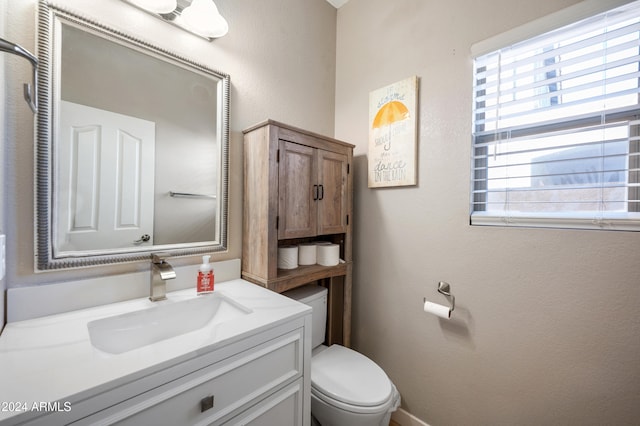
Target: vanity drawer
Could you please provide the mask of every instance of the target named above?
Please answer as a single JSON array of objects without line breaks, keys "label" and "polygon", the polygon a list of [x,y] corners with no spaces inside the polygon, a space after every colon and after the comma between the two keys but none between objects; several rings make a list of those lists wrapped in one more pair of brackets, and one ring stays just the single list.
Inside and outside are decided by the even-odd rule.
[{"label": "vanity drawer", "polygon": [[303,364],[303,330],[299,329],[275,339],[268,341],[249,350],[199,370],[105,410],[83,419],[73,424],[126,425],[201,425],[218,424],[221,419],[244,407],[249,406],[286,384],[302,376]]},{"label": "vanity drawer", "polygon": [[266,425],[289,426],[299,426],[303,424],[303,379],[301,378],[272,395],[261,401],[227,422],[224,422],[224,426],[255,426]]}]

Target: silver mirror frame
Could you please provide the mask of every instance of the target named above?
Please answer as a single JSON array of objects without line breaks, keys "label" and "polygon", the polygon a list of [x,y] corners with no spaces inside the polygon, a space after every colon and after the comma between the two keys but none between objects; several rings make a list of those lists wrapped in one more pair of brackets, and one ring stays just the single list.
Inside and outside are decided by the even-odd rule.
[{"label": "silver mirror frame", "polygon": [[[41,271],[78,268],[129,262],[148,261],[151,257],[151,253],[161,251],[167,253],[171,256],[182,257],[223,251],[227,250],[228,204],[229,102],[230,76],[160,47],[156,46],[91,19],[52,4],[50,0],[38,0],[38,35],[37,41],[40,72],[38,76],[39,108],[36,118],[35,157],[35,191],[34,218],[35,270]],[[54,125],[56,112],[53,108],[59,88],[55,87],[54,46],[54,23],[58,16],[79,26],[135,47],[155,55],[219,78],[221,82],[222,97],[221,102],[221,141],[220,186],[222,193],[217,197],[219,204],[220,229],[218,241],[211,242],[159,245],[127,251],[116,250],[93,254],[89,252],[72,257],[57,258],[53,256],[53,198],[52,165]]]}]

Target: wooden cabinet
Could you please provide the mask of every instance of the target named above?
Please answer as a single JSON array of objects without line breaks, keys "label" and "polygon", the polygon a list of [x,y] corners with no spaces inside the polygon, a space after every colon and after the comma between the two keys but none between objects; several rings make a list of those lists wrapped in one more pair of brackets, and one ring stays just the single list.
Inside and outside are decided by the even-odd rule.
[{"label": "wooden cabinet", "polygon": [[[244,205],[242,277],[279,293],[315,281],[329,288],[330,320],[328,331],[328,343],[340,343],[348,346],[350,338],[352,250],[352,202],[353,182],[352,173],[353,145],[331,138],[270,120],[244,130]],[[317,265],[301,266],[295,269],[280,270],[276,267],[278,246],[296,244],[318,240],[340,244],[340,256],[344,263],[329,267]]]},{"label": "wooden cabinet", "polygon": [[347,183],[349,164],[348,156],[343,154],[316,148],[280,139],[278,162],[279,183],[278,188],[279,199],[278,204],[278,239],[309,237],[346,232],[349,218],[347,191]]}]

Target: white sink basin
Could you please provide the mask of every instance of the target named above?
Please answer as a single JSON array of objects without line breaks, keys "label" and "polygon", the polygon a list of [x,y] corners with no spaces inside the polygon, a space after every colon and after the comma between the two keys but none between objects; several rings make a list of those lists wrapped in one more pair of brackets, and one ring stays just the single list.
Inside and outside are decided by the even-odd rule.
[{"label": "white sink basin", "polygon": [[222,294],[215,293],[175,302],[171,300],[157,302],[156,306],[92,321],[87,324],[91,343],[95,348],[111,354],[119,354],[206,327],[212,327],[217,324],[224,323],[251,313],[251,310],[235,302]]}]

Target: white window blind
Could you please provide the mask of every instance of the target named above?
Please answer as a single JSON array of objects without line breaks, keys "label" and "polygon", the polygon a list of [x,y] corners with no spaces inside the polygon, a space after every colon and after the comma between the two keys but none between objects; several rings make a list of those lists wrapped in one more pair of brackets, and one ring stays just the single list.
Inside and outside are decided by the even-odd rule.
[{"label": "white window blind", "polygon": [[483,224],[640,230],[640,0],[608,12],[478,57],[474,59],[474,117],[471,212],[471,224]]}]

